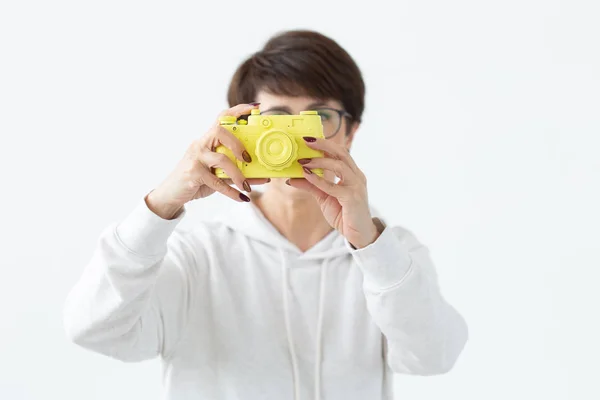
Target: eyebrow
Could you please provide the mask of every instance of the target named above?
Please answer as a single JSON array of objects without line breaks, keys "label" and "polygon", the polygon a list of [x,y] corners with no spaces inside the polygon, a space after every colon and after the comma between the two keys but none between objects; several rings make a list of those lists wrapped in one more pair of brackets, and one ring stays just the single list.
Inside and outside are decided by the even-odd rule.
[{"label": "eyebrow", "polygon": [[[268,109],[263,111],[263,112],[270,111],[283,111],[289,114],[293,114],[290,108],[286,106],[281,105],[281,106],[277,105]],[[312,103],[305,109],[307,110],[311,110],[314,108],[323,107],[327,107],[327,104],[321,101],[313,103]]]}]

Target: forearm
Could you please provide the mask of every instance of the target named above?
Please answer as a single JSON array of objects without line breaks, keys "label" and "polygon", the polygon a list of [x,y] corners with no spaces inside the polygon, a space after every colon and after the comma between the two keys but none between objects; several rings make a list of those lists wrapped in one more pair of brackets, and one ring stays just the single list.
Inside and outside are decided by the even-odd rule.
[{"label": "forearm", "polygon": [[444,300],[437,287],[418,271],[417,265],[399,286],[380,292],[365,291],[369,309],[375,322],[380,328],[388,343],[387,360],[394,372],[423,375],[441,374],[449,371],[457,360],[466,342],[468,334],[466,323],[460,314],[448,303]]},{"label": "forearm", "polygon": [[[160,286],[170,285],[180,289],[185,283],[179,269],[171,263],[167,254],[167,240],[176,222],[165,222],[153,220],[148,210],[138,208],[118,226],[111,226],[103,232],[92,257],[79,280],[70,293],[65,304],[64,317],[65,326],[68,336],[75,342],[87,348],[115,357],[129,359],[145,359],[156,355],[160,349],[161,309],[169,307],[160,296]],[[177,296],[174,294],[166,298],[177,302]]]},{"label": "forearm", "polygon": [[458,357],[467,339],[467,329],[465,321],[455,309],[444,300],[438,286],[436,273],[427,248],[420,244],[412,234],[405,230],[397,227],[386,229],[372,245],[352,253],[364,275],[364,290],[368,307],[374,321],[379,327],[388,342],[388,362],[394,371],[415,374],[432,374],[443,373],[450,369]]}]

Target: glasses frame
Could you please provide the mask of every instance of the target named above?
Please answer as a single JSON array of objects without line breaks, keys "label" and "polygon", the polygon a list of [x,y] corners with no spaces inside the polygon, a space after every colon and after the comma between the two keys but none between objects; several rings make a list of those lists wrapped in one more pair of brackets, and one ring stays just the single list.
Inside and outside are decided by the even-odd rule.
[{"label": "glasses frame", "polygon": [[[334,133],[328,136],[325,136],[325,139],[330,139],[337,135],[337,134],[341,128],[342,124],[342,120],[344,117],[352,120],[353,116],[346,111],[342,109],[338,109],[330,107],[316,107],[310,110],[319,112],[317,111],[325,110],[334,112],[338,114],[339,118],[339,123]],[[293,115],[281,110],[274,108],[275,109],[261,111],[261,114],[270,112],[275,111],[281,112],[281,114],[274,114],[277,115]]]}]

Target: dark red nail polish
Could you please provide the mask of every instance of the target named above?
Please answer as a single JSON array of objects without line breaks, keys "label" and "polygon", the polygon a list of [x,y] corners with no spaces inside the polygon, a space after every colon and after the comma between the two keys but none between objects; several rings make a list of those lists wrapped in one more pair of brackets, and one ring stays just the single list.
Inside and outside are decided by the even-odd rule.
[{"label": "dark red nail polish", "polygon": [[251,103],[247,103],[250,104],[248,105],[255,106],[255,107],[261,104],[260,102],[255,102]]},{"label": "dark red nail polish", "polygon": [[249,163],[253,160],[252,159],[248,152],[244,150],[242,154],[242,156],[245,162]]},{"label": "dark red nail polish", "polygon": [[305,158],[301,159],[296,160],[302,165],[309,164],[307,163],[311,162],[311,159]]},{"label": "dark red nail polish", "polygon": [[271,178],[267,178],[267,183],[271,182]]},{"label": "dark red nail polish", "polygon": [[242,193],[241,192],[239,196],[239,197],[241,197],[239,198],[245,202],[249,202],[251,201],[249,197]]},{"label": "dark red nail polish", "polygon": [[313,174],[313,172],[309,169],[305,167],[303,167],[303,170],[308,174]]},{"label": "dark red nail polish", "polygon": [[285,181],[286,185],[291,186],[290,181],[290,179],[288,179]]},{"label": "dark red nail polish", "polygon": [[242,185],[245,191],[247,192],[251,192],[251,188],[248,182],[245,180]]},{"label": "dark red nail polish", "polygon": [[306,136],[302,138],[307,142],[316,142],[317,139],[314,137]]}]

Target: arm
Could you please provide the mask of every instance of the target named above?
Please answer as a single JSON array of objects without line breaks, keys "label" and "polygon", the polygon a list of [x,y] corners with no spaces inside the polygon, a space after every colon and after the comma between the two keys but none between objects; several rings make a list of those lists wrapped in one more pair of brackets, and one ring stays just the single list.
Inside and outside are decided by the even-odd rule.
[{"label": "arm", "polygon": [[[217,123],[201,138],[193,142],[169,176],[119,225],[109,227],[101,236],[93,256],[79,281],[68,296],[64,312],[64,323],[68,336],[75,342],[89,349],[127,361],[145,360],[161,354],[165,358],[174,350],[185,328],[194,295],[194,286],[190,279],[195,276],[194,265],[208,266],[206,258],[197,261],[182,236],[172,234],[178,222],[183,218],[184,212],[180,212],[186,203],[218,192],[238,202],[249,202],[249,198],[228,184],[232,182],[241,189],[250,190],[250,185],[267,183],[268,179],[247,179],[229,158],[213,151],[214,143],[225,145],[240,161],[248,162],[250,157],[241,140]],[[241,104],[223,112],[222,116],[239,117],[250,113],[257,104]],[[224,169],[231,179],[227,181],[217,178],[212,172],[212,167]]]},{"label": "arm", "polygon": [[[372,218],[368,200],[367,179],[348,152],[348,148],[327,139],[305,137],[308,147],[325,152],[326,157],[299,160],[304,167],[304,179],[295,179],[288,182],[291,186],[308,191],[316,199],[327,222],[344,236],[356,262],[364,274],[364,291],[369,312],[387,340],[388,344],[387,358],[391,368],[396,372],[425,375],[444,373],[451,369],[462,350],[467,339],[467,327],[462,317],[443,299],[438,286],[435,270],[425,247],[421,245],[411,233],[399,227],[378,231],[377,222]],[[311,172],[311,168],[321,168],[327,171],[330,177],[334,175],[341,179],[337,182],[323,178]],[[353,130],[359,128],[355,123]]]},{"label": "arm", "polygon": [[[206,258],[196,261],[191,249],[180,235],[171,235],[184,214],[183,207],[188,201],[209,196],[216,191],[238,202],[251,201],[247,196],[230,186],[231,182],[249,191],[249,185],[266,183],[268,179],[247,179],[229,158],[213,151],[214,143],[222,143],[241,161],[248,161],[249,155],[238,138],[220,125],[214,125],[202,138],[193,142],[169,176],[119,225],[109,227],[101,236],[93,256],[82,276],[69,295],[64,310],[64,323],[68,336],[83,347],[126,361],[137,361],[152,358],[160,354],[166,358],[174,350],[185,328],[194,297],[192,277],[196,276],[193,267],[197,264],[204,266],[208,265]],[[242,104],[224,111],[221,115],[237,117],[248,114],[257,104]],[[212,172],[212,167],[224,169],[231,179],[227,181],[217,178]]]},{"label": "arm", "polygon": [[140,361],[171,353],[184,330],[191,303],[192,291],[188,274],[194,263],[193,258],[180,237],[172,232],[185,213],[172,220],[161,219],[149,209],[143,200],[121,224],[111,226],[102,233],[93,255],[82,276],[68,296],[64,310],[64,323],[67,334],[74,342],[88,349],[125,361]]},{"label": "arm", "polygon": [[374,321],[380,328],[387,341],[387,362],[394,372],[419,375],[433,375],[448,372],[456,362],[468,338],[468,331],[465,321],[455,309],[445,301],[439,289],[435,269],[427,249],[408,231],[399,227],[384,229],[375,242],[359,250],[352,249],[353,258],[364,274],[364,290],[368,309]]}]

